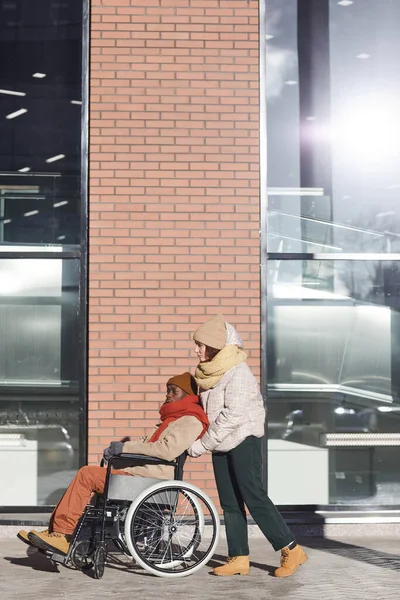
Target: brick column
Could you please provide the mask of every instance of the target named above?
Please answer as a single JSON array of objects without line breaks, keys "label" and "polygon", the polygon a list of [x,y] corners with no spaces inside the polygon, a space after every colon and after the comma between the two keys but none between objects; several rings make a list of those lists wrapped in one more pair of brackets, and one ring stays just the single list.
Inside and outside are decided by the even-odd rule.
[{"label": "brick column", "polygon": [[[109,441],[125,435],[141,435],[156,421],[167,377],[196,366],[191,335],[198,324],[219,311],[240,330],[255,373],[259,373],[259,235],[258,2],[242,0],[92,0],[91,53],[90,224],[89,459],[93,464]],[[188,463],[185,478],[215,494],[209,457]]]}]

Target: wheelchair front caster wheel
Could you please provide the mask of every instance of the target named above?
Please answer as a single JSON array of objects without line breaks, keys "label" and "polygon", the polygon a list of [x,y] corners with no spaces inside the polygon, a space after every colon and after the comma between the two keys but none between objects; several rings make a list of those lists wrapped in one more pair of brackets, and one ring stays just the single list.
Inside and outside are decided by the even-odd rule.
[{"label": "wheelchair front caster wheel", "polygon": [[84,540],[77,543],[71,555],[71,560],[73,564],[78,570],[85,571],[89,570],[93,568],[93,562],[92,558],[94,549],[92,545],[89,540]]},{"label": "wheelchair front caster wheel", "polygon": [[103,577],[107,556],[107,551],[105,546],[101,545],[96,548],[93,557],[93,571],[95,579],[100,579]]}]

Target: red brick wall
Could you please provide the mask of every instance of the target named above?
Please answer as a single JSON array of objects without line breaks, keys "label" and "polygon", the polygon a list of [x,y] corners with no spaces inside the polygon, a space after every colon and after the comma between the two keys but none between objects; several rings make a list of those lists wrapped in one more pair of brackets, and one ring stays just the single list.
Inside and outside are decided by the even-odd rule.
[{"label": "red brick wall", "polygon": [[[191,333],[207,316],[220,312],[239,329],[256,373],[259,369],[259,235],[258,2],[249,0],[92,0],[91,37],[90,222],[89,461],[93,463],[110,440],[141,434],[156,421],[167,377],[195,366]],[[189,462],[186,471],[186,478],[215,495],[209,458]]]}]

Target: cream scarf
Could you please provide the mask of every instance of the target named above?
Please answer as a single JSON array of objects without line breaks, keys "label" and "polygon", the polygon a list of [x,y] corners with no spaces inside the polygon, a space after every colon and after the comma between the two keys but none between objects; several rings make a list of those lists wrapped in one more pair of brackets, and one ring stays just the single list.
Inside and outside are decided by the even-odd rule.
[{"label": "cream scarf", "polygon": [[240,363],[247,360],[247,354],[235,345],[227,345],[210,361],[199,363],[196,369],[194,377],[198,385],[204,390],[212,389],[219,381],[225,373]]}]

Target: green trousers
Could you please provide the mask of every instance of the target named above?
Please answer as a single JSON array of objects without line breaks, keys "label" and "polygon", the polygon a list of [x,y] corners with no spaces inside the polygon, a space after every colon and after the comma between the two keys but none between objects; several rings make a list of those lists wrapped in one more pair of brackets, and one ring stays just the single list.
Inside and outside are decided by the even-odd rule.
[{"label": "green trousers", "polygon": [[248,535],[245,504],[256,523],[275,550],[279,550],[290,544],[294,540],[293,536],[279,512],[268,496],[262,484],[261,457],[261,438],[250,436],[243,441],[239,446],[227,452],[220,453],[216,452],[212,454],[213,467],[221,506],[223,510],[227,539],[229,556],[249,556]]}]

